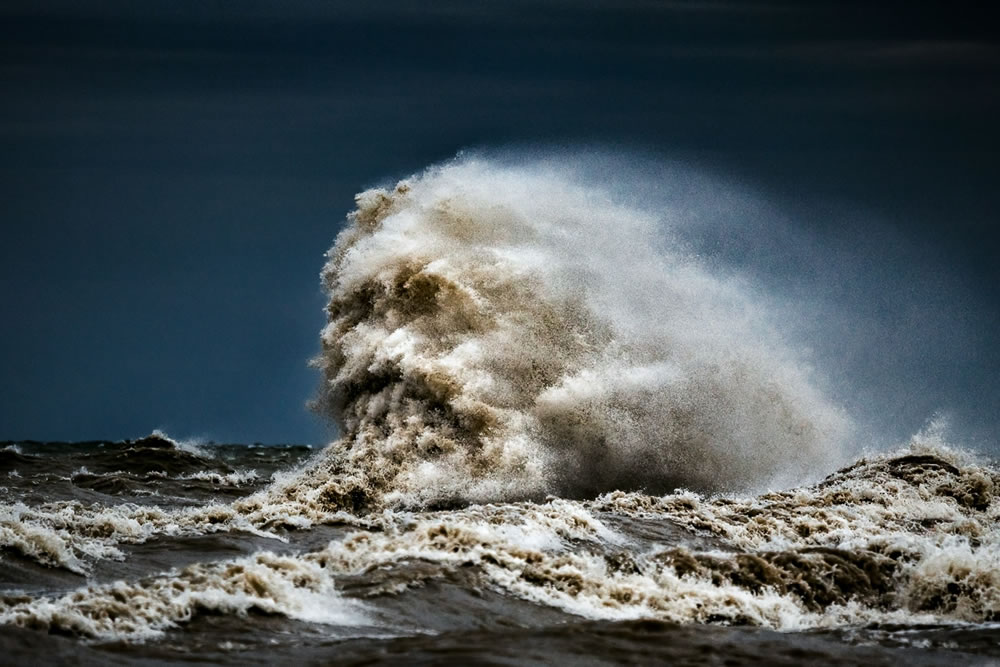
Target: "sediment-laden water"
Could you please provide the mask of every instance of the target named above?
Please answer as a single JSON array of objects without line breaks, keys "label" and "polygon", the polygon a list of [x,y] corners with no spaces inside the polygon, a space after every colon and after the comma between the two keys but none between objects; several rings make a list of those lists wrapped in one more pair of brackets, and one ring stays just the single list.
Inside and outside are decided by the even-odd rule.
[{"label": "sediment-laden water", "polygon": [[892,451],[864,453],[851,419],[824,390],[824,382],[782,334],[781,317],[741,279],[711,273],[651,214],[619,204],[552,165],[518,169],[466,158],[390,187],[363,192],[322,273],[330,298],[318,366],[324,378],[316,408],[336,423],[341,436],[326,447],[189,444],[158,433],[129,442],[50,443],[10,442],[0,446],[0,645],[18,662],[41,656],[88,662],[423,662],[447,660],[592,664],[670,660],[694,665],[742,662],[864,664],[951,664],[1000,659],[1000,505],[996,502],[1000,468],[951,446],[933,426]]}]

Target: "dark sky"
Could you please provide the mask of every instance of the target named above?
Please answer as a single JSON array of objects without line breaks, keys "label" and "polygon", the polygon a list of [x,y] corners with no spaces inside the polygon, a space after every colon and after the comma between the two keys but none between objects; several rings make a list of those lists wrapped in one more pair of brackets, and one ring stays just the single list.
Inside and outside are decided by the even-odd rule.
[{"label": "dark sky", "polygon": [[1000,429],[1000,270],[996,263],[1000,170],[1000,43],[986,3],[632,2],[607,0],[491,3],[115,1],[8,0],[0,5],[0,323],[0,438],[71,439],[136,437],[159,426],[176,435],[249,442],[324,441],[326,427],[303,407],[319,379],[306,362],[316,352],[323,315],[317,272],[356,191],[472,149],[509,149],[513,146],[589,147],[642,161],[693,164],[760,195],[784,222],[775,226],[739,225],[739,211],[729,212],[733,227],[701,242],[791,299],[812,300],[824,314],[805,327],[817,335],[817,351],[851,409],[881,414],[898,433],[913,432],[935,409],[945,409],[975,446],[994,449]]}]

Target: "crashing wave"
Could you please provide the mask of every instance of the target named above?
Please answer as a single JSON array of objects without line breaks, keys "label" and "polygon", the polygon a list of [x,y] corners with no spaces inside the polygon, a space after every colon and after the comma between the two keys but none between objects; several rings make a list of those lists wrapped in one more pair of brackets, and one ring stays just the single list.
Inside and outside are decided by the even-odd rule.
[{"label": "crashing wave", "polygon": [[[544,503],[509,503],[421,513],[386,511],[368,517],[369,528],[348,533],[320,550],[291,556],[264,552],[248,558],[190,567],[180,572],[127,584],[121,582],[79,590],[66,596],[0,600],[0,621],[101,638],[139,639],[154,636],[197,613],[259,611],[338,625],[378,621],[377,600],[421,588],[428,579],[473,578],[470,584],[588,618],[610,620],[654,618],[678,622],[748,624],[787,630],[875,623],[946,623],[1000,620],[1000,504],[996,503],[1000,472],[937,444],[918,439],[903,451],[865,458],[815,484],[761,495],[701,495],[690,491],[659,496],[618,491],[587,502],[553,498]],[[360,596],[372,604],[367,613],[350,601]]]},{"label": "crashing wave", "polygon": [[321,490],[327,503],[352,510],[390,505],[415,507],[533,498],[551,494],[578,498],[616,489],[668,490],[681,486],[703,490],[737,490],[814,475],[838,460],[849,421],[816,387],[803,364],[782,341],[748,287],[711,274],[678,247],[661,243],[668,230],[650,213],[616,204],[598,189],[579,184],[568,174],[540,167],[507,167],[469,158],[436,168],[387,190],[363,191],[322,275],[330,297],[319,365],[325,379],[318,407],[338,424],[343,437],[325,451],[311,471],[286,488],[288,496]]},{"label": "crashing wave", "polygon": [[[325,381],[316,406],[339,426],[341,437],[300,467],[276,473],[270,486],[231,503],[169,509],[128,504],[106,507],[71,502],[0,505],[0,547],[40,563],[88,574],[93,560],[125,558],[120,547],[159,535],[186,536],[238,530],[276,539],[323,522],[343,524],[327,547],[291,554],[264,552],[128,582],[93,585],[62,595],[0,597],[0,622],[106,639],[154,637],[202,613],[260,612],[341,625],[377,623],[377,612],[350,597],[402,596],[429,578],[458,575],[506,595],[591,618],[739,624],[796,629],[867,623],[982,622],[1000,620],[1000,471],[947,447],[939,432],[920,433],[902,452],[866,455],[818,482],[807,483],[843,462],[851,425],[774,327],[775,316],[745,283],[710,272],[672,239],[676,230],[648,212],[616,203],[599,189],[550,166],[508,166],[465,158],[396,185],[361,193],[322,275],[330,298],[318,365]],[[230,487],[251,484],[257,473],[230,469],[198,470],[206,456],[155,433],[107,463],[126,472]],[[11,450],[4,453],[12,468],[44,463]]]}]

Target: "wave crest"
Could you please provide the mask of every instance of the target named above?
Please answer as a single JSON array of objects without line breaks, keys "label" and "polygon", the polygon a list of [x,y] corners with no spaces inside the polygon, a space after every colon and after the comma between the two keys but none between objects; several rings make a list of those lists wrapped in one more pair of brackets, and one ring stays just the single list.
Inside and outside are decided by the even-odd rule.
[{"label": "wave crest", "polygon": [[608,195],[569,173],[541,165],[511,167],[477,159],[461,159],[385,189],[364,191],[330,254],[322,277],[330,296],[322,353],[316,362],[325,380],[317,406],[337,423],[343,435],[288,492],[322,496],[326,502],[353,509],[386,505],[421,506],[530,498],[550,494],[579,497],[616,489],[663,491],[682,486],[703,490],[738,490],[827,469],[836,459],[849,420],[814,386],[807,367],[778,336],[760,299],[736,279],[712,275],[676,243],[663,243],[672,232],[650,213],[613,202]]}]

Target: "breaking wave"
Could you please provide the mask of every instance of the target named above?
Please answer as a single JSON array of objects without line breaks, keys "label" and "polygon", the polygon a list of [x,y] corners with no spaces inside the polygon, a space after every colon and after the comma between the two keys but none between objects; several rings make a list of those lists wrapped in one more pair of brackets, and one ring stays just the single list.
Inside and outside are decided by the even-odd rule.
[{"label": "breaking wave", "polygon": [[814,476],[838,462],[850,421],[816,386],[805,363],[786,345],[751,288],[736,279],[712,275],[678,243],[663,243],[674,232],[652,213],[615,203],[607,194],[552,166],[508,167],[477,159],[461,159],[385,189],[364,191],[331,252],[322,278],[330,296],[318,365],[325,377],[318,408],[337,423],[342,435],[301,483],[311,490],[321,485],[330,502],[354,509],[387,505],[421,506],[540,497],[548,493],[579,498],[617,489],[669,490],[679,486],[710,491],[747,489]]},{"label": "breaking wave", "polygon": [[[785,630],[877,623],[982,623],[1000,620],[1000,471],[948,446],[936,424],[899,451],[864,456],[841,468],[853,427],[779,330],[779,316],[754,289],[737,278],[710,271],[684,248],[679,222],[618,202],[584,179],[554,165],[512,166],[462,158],[386,189],[363,191],[322,272],[330,303],[317,365],[324,378],[316,408],[337,423],[341,437],[311,458],[293,448],[268,451],[191,449],[158,433],[133,442],[83,447],[65,460],[66,472],[53,478],[54,449],[14,443],[0,451],[7,484],[0,509],[0,547],[33,577],[46,567],[89,577],[74,591],[0,594],[0,622],[100,639],[155,639],[201,615],[260,613],[351,628],[433,632],[385,600],[414,595],[431,579],[586,618],[759,625]],[[126,560],[130,547],[155,539],[187,544],[228,532],[211,557],[104,583],[94,576],[95,563]],[[470,595],[445,603],[428,592],[417,611],[453,603],[453,615],[476,617],[490,604]],[[34,503],[34,486],[63,482],[66,498]]]},{"label": "breaking wave", "polygon": [[662,496],[616,491],[585,502],[554,498],[547,501],[480,505],[435,512],[384,511],[368,517],[366,528],[353,528],[318,550],[293,555],[262,551],[248,557],[198,565],[136,581],[93,585],[56,597],[7,596],[0,599],[0,622],[106,639],[152,638],[201,614],[258,612],[341,626],[391,626],[379,602],[414,593],[433,580],[452,581],[478,591],[481,587],[585,618],[611,620],[654,618],[678,622],[746,624],[789,630],[876,623],[979,623],[1000,620],[1000,538],[997,496],[1000,473],[946,447],[935,433],[918,435],[908,448],[892,454],[866,457],[812,485],[758,495],[703,495],[687,491]]}]

